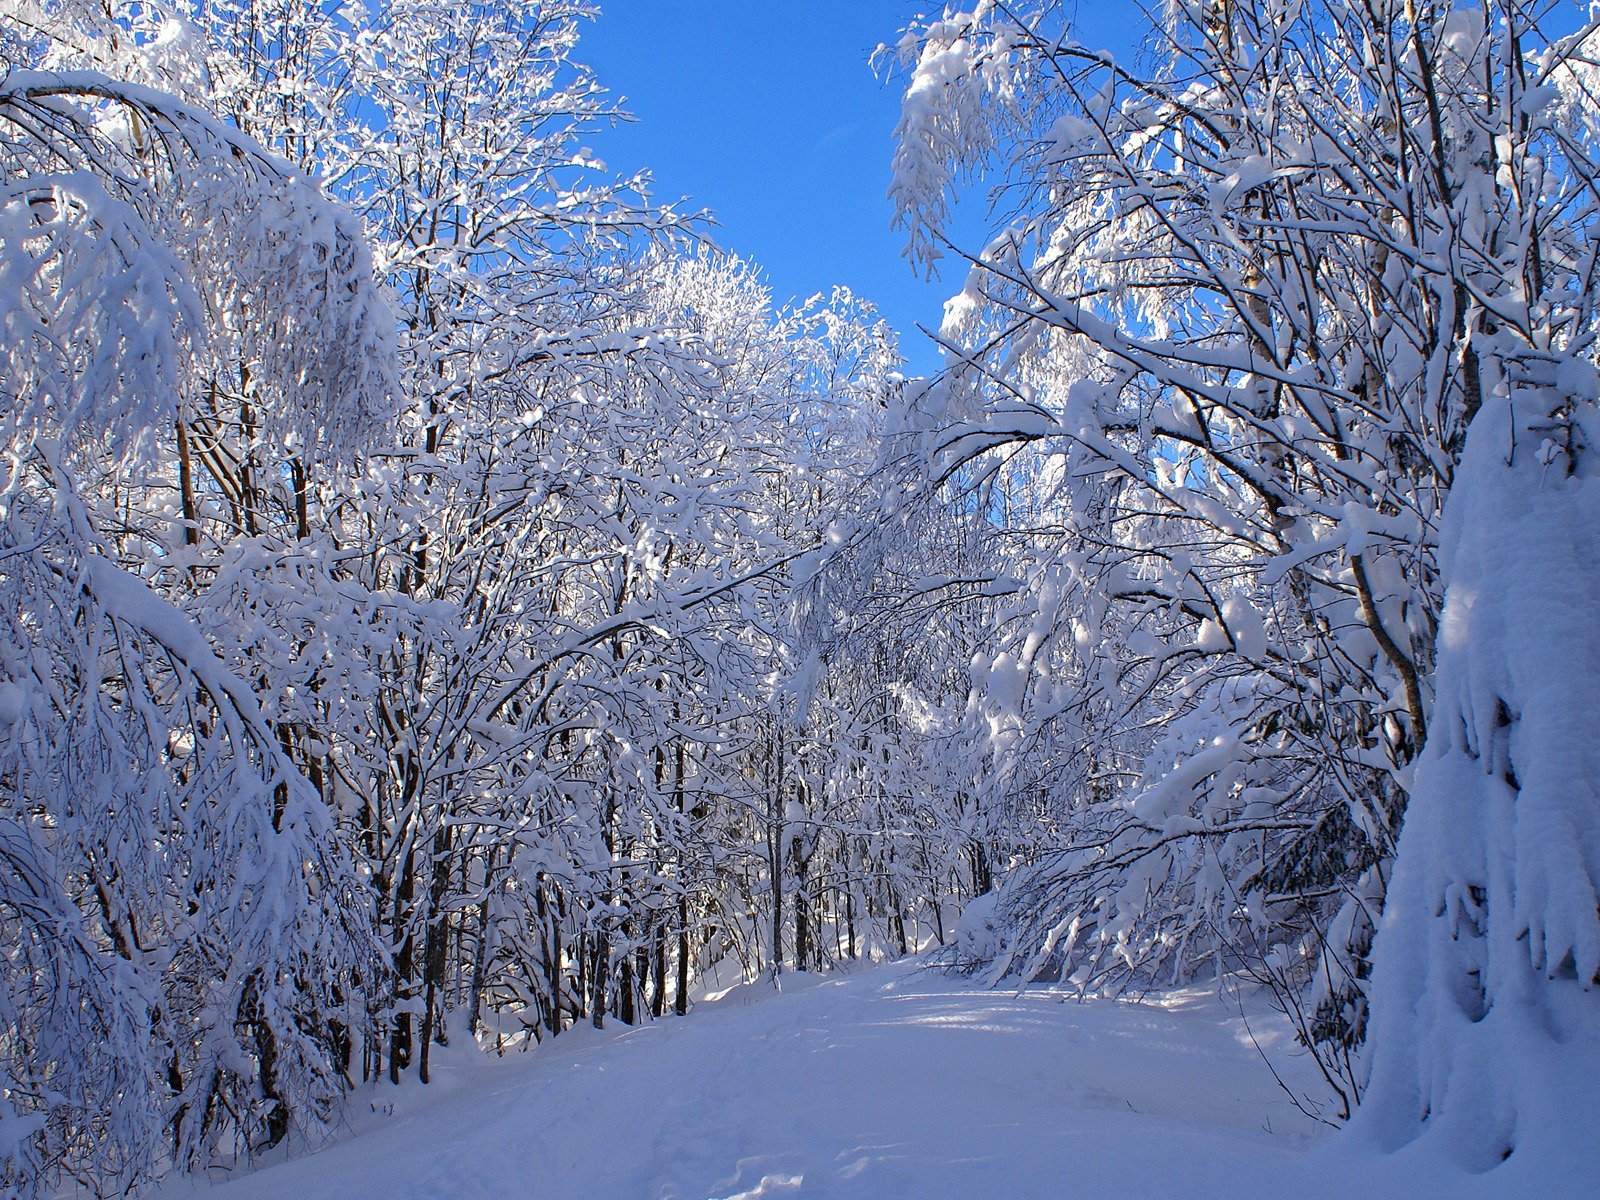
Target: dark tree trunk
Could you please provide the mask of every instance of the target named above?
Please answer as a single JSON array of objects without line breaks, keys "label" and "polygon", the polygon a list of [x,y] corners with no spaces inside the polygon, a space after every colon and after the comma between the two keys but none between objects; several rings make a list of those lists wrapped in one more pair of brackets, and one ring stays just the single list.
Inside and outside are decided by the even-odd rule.
[{"label": "dark tree trunk", "polygon": [[676,993],[674,999],[674,1007],[677,1015],[682,1016],[687,1014],[692,940],[689,928],[689,904],[686,896],[680,896],[679,903],[678,959],[677,966]]},{"label": "dark tree trunk", "polygon": [[239,1007],[240,1021],[250,1029],[256,1053],[258,1082],[264,1103],[264,1120],[266,1128],[266,1146],[275,1146],[287,1135],[290,1123],[290,1113],[282,1097],[278,1082],[278,1055],[275,1035],[265,1016],[260,996],[260,976],[258,972],[249,977],[242,992]]},{"label": "dark tree trunk", "polygon": [[993,889],[992,872],[985,849],[980,842],[972,842],[969,848],[969,855],[971,862],[973,887],[975,896],[985,895]]},{"label": "dark tree trunk", "polygon": [[[415,891],[414,853],[408,850],[404,857],[393,902],[391,929],[399,944],[395,954],[395,978],[394,995],[397,1003],[403,1004],[412,998],[415,967],[415,942],[409,927],[409,918]],[[413,1045],[412,1013],[403,1009],[394,1014],[390,1041],[389,1070],[391,1083],[399,1084],[401,1073],[411,1064]]]},{"label": "dark tree trunk", "polygon": [[442,1020],[442,998],[440,994],[446,970],[449,927],[448,917],[443,908],[448,883],[451,827],[445,826],[435,835],[433,847],[433,865],[429,896],[424,958],[424,1005],[419,1054],[419,1078],[424,1083],[429,1082],[429,1063],[431,1046],[436,1039],[442,1043],[446,1036]]},{"label": "dark tree trunk", "polygon": [[[634,954],[625,951],[620,957],[618,977],[618,998],[617,1002],[618,1018],[623,1024],[631,1026],[637,1024],[636,1014],[635,993],[638,982],[635,971]],[[628,939],[624,931],[624,943]]]},{"label": "dark tree trunk", "polygon": [[768,757],[770,773],[768,783],[769,804],[768,841],[769,870],[772,896],[772,911],[771,932],[772,972],[775,978],[781,972],[784,959],[783,950],[784,890],[783,886],[784,846],[784,809],[782,793],[783,765],[783,744],[780,728],[774,723]]},{"label": "dark tree trunk", "polygon": [[594,940],[594,947],[590,1009],[593,1026],[597,1029],[602,1029],[604,1025],[610,951],[610,938],[603,930],[596,933]]},{"label": "dark tree trunk", "polygon": [[659,1019],[664,1014],[667,981],[666,968],[666,939],[664,927],[659,923],[655,930],[653,946],[654,952],[654,989],[652,997],[651,1012],[653,1018]]}]

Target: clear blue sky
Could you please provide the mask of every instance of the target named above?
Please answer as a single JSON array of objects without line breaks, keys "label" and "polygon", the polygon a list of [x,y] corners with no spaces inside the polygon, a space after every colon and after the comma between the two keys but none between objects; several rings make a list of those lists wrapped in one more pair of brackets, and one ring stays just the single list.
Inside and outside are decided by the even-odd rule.
[{"label": "clear blue sky", "polygon": [[[844,284],[874,303],[898,330],[912,371],[927,372],[939,365],[937,353],[915,326],[938,327],[944,299],[962,285],[959,268],[951,264],[942,280],[923,284],[903,257],[886,192],[900,96],[896,82],[881,83],[868,61],[879,42],[893,43],[910,19],[939,7],[921,0],[601,0],[602,14],[583,33],[577,57],[594,68],[602,81],[639,120],[593,139],[593,148],[616,174],[648,168],[657,180],[656,198],[713,211],[718,243],[763,267],[777,304]],[[1079,39],[1119,49],[1127,44],[1138,17],[1132,0],[1081,0]],[[979,227],[983,204],[970,200],[962,212],[962,227]]]}]

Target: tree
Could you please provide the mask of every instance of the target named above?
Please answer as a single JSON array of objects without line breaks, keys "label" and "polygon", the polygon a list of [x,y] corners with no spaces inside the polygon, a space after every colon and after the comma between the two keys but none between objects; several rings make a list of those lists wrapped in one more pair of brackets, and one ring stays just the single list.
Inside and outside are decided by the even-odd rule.
[{"label": "tree", "polygon": [[[336,1122],[343,1090],[357,1080],[429,1078],[432,1047],[462,1034],[506,1050],[588,1023],[686,1012],[699,972],[728,959],[750,974],[905,950],[945,931],[946,904],[989,886],[992,862],[1015,847],[979,790],[962,671],[995,596],[973,581],[983,516],[958,504],[927,519],[874,471],[902,382],[892,336],[869,305],[842,291],[776,312],[753,267],[707,247],[695,226],[647,201],[646,180],[609,180],[581,140],[619,115],[573,54],[586,4],[398,1],[357,6],[238,0],[153,5],[12,1],[0,39],[10,69],[0,87],[0,309],[6,460],[0,490],[0,926],[12,951],[0,980],[1,1147],[7,1184],[46,1191],[67,1175],[102,1193],[312,1140]],[[921,537],[947,536],[945,586],[923,580]],[[885,585],[930,598],[923,610],[894,610]]]},{"label": "tree", "polygon": [[1442,593],[1437,528],[1470,422],[1491,396],[1518,392],[1588,346],[1593,255],[1588,99],[1560,93],[1584,38],[1551,39],[1527,8],[1417,3],[1279,5],[1224,1],[1169,7],[1151,32],[1155,68],[1137,73],[1071,41],[1064,5],[977,6],[914,30],[895,190],[914,254],[929,262],[942,248],[947,189],[966,170],[1000,170],[1009,223],[978,256],[947,334],[963,361],[917,415],[922,451],[940,479],[963,468],[1028,486],[1030,460],[1057,454],[1047,519],[1033,521],[1028,576],[1072,597],[1016,627],[1033,648],[1015,661],[1072,665],[1031,674],[1036,729],[1067,728],[1091,774],[1056,795],[1066,842],[1008,884],[1002,904],[1012,936],[997,967],[1060,973],[1090,987],[1241,964],[1278,987],[1347,1110],[1362,1089],[1368,958],[1416,754],[1426,736]]},{"label": "tree", "polygon": [[1447,581],[1431,735],[1419,761],[1376,952],[1373,992],[1372,1082],[1356,1120],[1369,1142],[1388,1152],[1418,1140],[1470,1172],[1486,1172],[1508,1160],[1580,1177],[1586,1146],[1565,1127],[1572,1115],[1593,1112],[1595,1064],[1600,1058],[1600,810],[1593,771],[1595,714],[1586,685],[1595,659],[1586,650],[1593,628],[1596,493],[1593,442],[1600,386],[1589,363],[1568,358],[1549,376],[1488,400],[1472,426],[1440,535]]},{"label": "tree", "polygon": [[1,690],[3,697],[0,916],[9,950],[0,984],[0,1062],[7,1088],[5,1181],[21,1191],[47,1190],[65,1172],[98,1188],[134,1186],[165,1161],[184,1165],[326,1131],[335,1120],[345,1080],[352,1006],[382,968],[349,863],[325,806],[285,753],[225,619],[193,547],[186,438],[221,362],[246,356],[256,370],[260,438],[270,447],[323,446],[331,457],[360,443],[392,398],[392,334],[358,222],[280,159],[194,105],[118,75],[140,66],[92,12],[52,6],[26,10],[38,42],[16,39],[0,93],[0,143],[6,471],[0,508]]}]

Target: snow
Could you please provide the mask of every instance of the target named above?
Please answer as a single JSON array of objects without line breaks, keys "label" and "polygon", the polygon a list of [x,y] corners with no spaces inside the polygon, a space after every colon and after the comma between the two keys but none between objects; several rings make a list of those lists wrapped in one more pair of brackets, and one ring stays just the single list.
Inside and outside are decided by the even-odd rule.
[{"label": "snow", "polygon": [[[1204,988],[1180,992],[1159,1003],[1072,1003],[1056,992],[986,992],[942,972],[903,962],[828,978],[807,977],[778,995],[768,983],[739,989],[688,1017],[630,1030],[575,1030],[531,1054],[499,1060],[465,1051],[441,1054],[435,1085],[358,1091],[354,1139],[318,1154],[264,1170],[222,1187],[214,1200],[439,1197],[727,1198],[782,1195],[941,1198],[1061,1196],[1068,1185],[1084,1194],[1177,1195],[1238,1194],[1237,1183],[1254,1181],[1267,1193],[1306,1152],[1316,1127],[1273,1082],[1242,1021]],[[1287,1034],[1268,1014],[1251,1014],[1257,1037],[1281,1051]],[[192,1194],[184,1183],[159,1193],[167,1200]],[[1216,1193],[1193,1187],[1197,1178],[1215,1181]]]},{"label": "snow", "polygon": [[[0,1197],[132,1193],[170,1165],[166,1196],[1565,1196],[1600,1179],[1600,376],[1592,89],[1539,120],[1582,41],[1562,48],[1510,10],[1432,9],[1399,58],[1348,53],[1388,27],[1339,4],[1165,7],[1177,60],[1142,78],[1047,33],[1071,6],[954,5],[901,42],[908,84],[891,191],[913,264],[931,268],[959,185],[1000,180],[987,249],[946,311],[947,373],[901,386],[892,334],[845,291],[773,313],[757,270],[646,240],[686,228],[576,139],[617,115],[570,52],[585,6],[281,5],[258,34],[250,0],[164,6],[0,0]],[[462,1002],[494,1033],[683,995],[703,963],[690,1018],[600,1031],[581,1024],[536,1052],[490,1058],[455,1013],[432,1083],[362,1083],[335,1127],[352,1057],[367,1077],[430,1075],[428,1037]],[[955,929],[949,961],[1032,982],[1037,969],[1120,998],[1008,992],[914,962],[751,982],[763,964],[925,946]],[[1227,966],[1275,980],[1327,1075],[1238,983],[1130,994]],[[1317,1121],[1328,1090],[1367,1097],[1348,1134]]]},{"label": "snow", "polygon": [[[772,1197],[1054,1198],[1069,1195],[1151,1197],[1499,1197],[1524,1194],[1498,1173],[1475,1177],[1429,1155],[1385,1156],[1308,1118],[1275,1081],[1266,1061],[1303,1096],[1317,1087],[1308,1059],[1297,1056],[1286,1023],[1257,996],[1230,1002],[1209,988],[1189,988],[1138,1001],[1075,1001],[1051,989],[992,992],[913,959],[845,974],[742,986],[688,1016],[638,1028],[577,1029],[530,1054],[497,1059],[457,1045],[438,1054],[434,1084],[364,1089],[353,1098],[352,1138],[323,1152],[266,1168],[222,1186],[212,1200],[386,1200],[494,1197],[684,1200]],[[156,1193],[162,1200],[212,1193],[205,1185],[180,1181]]]}]

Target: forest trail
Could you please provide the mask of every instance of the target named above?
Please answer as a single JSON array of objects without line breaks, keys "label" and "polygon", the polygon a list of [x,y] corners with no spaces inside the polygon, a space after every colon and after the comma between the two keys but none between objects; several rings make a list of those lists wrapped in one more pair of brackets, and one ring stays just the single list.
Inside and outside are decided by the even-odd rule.
[{"label": "forest trail", "polygon": [[[459,1049],[446,1052],[433,1086],[357,1092],[349,1141],[226,1184],[215,1200],[550,1198],[556,1200],[727,1200],[758,1197],[854,1197],[968,1200],[1077,1196],[1175,1197],[1308,1195],[1307,1160],[1326,1158],[1318,1126],[1295,1108],[1264,1063],[1257,1040],[1291,1079],[1310,1089],[1309,1063],[1294,1057],[1285,1021],[1254,1001],[1248,1022],[1204,987],[1142,1003],[1071,1003],[1050,992],[985,991],[911,962],[868,968],[843,976],[786,978],[782,995],[766,983],[742,987],[690,1014],[638,1029],[576,1030],[533,1054],[498,1059]],[[1309,1191],[1335,1180],[1320,1168]],[[190,1195],[187,1183],[162,1195]]]}]

